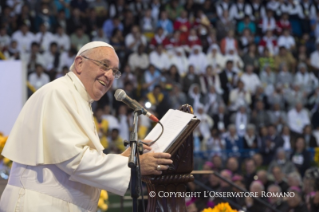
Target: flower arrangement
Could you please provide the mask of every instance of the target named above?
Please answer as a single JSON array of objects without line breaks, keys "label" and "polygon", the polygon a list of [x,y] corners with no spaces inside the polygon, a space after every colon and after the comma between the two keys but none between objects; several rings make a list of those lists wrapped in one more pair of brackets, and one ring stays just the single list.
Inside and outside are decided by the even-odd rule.
[{"label": "flower arrangement", "polygon": [[221,203],[217,205],[213,208],[207,208],[202,211],[203,212],[237,212],[237,210],[232,209],[229,204],[230,203],[225,202],[227,203]]},{"label": "flower arrangement", "polygon": [[4,147],[8,138],[8,136],[4,136],[0,131],[0,160],[2,160],[4,158],[1,154]]},{"label": "flower arrangement", "polygon": [[104,212],[108,210],[108,195],[107,191],[103,190],[101,190],[100,199],[99,197],[98,206],[98,211],[100,212]]}]

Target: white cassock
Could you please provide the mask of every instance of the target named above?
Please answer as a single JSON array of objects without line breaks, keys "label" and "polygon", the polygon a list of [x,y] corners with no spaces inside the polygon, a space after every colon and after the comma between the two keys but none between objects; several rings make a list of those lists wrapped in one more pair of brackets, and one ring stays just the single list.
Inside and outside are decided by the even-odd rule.
[{"label": "white cassock", "polygon": [[6,157],[14,161],[8,182],[1,199],[0,206],[0,212],[10,212],[14,211],[25,212],[53,212],[70,211],[74,212],[85,211],[96,211],[101,189],[123,196],[127,190],[130,179],[130,170],[127,165],[129,158],[114,154],[105,155],[94,125],[91,108],[91,100],[82,83],[72,71],[66,75],[44,86],[33,94],[24,106],[10,134],[2,154]]}]

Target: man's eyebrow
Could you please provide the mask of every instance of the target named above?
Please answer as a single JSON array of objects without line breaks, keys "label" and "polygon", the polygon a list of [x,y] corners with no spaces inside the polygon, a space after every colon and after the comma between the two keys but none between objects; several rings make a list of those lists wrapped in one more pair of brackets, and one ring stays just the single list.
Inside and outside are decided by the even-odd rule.
[{"label": "man's eyebrow", "polygon": [[101,60],[101,62],[105,63],[110,64],[110,60],[106,59],[102,59],[104,60]]},{"label": "man's eyebrow", "polygon": [[[110,60],[106,59],[104,59],[100,62],[106,63],[104,64],[109,65],[111,63]],[[117,67],[115,67],[113,68],[119,70],[119,68]]]}]

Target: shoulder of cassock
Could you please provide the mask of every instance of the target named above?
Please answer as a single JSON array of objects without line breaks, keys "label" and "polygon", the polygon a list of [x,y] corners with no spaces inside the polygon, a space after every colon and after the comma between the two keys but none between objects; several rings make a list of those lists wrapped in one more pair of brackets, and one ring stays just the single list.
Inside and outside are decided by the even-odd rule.
[{"label": "shoulder of cassock", "polygon": [[90,109],[88,95],[84,87],[74,73],[70,72],[69,74],[54,81],[44,86],[33,94],[25,104],[17,119],[5,145],[2,155],[13,161],[23,164],[29,165],[48,164],[55,164],[63,162],[73,157],[82,152],[85,145],[98,151],[102,154],[103,147],[100,142],[92,127],[93,123],[92,113]]}]

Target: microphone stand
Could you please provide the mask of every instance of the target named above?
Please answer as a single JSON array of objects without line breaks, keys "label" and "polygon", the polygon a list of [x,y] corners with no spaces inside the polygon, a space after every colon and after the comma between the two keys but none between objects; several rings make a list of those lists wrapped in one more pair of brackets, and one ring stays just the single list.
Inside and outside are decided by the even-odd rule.
[{"label": "microphone stand", "polygon": [[134,110],[133,130],[130,135],[130,141],[131,153],[129,157],[128,164],[128,165],[131,169],[131,179],[130,184],[131,196],[133,200],[133,212],[138,212],[137,201],[137,200],[139,196],[139,181],[141,176],[139,176],[139,172],[140,164],[137,164],[137,158],[139,154],[142,155],[143,153],[143,144],[139,141],[138,140],[138,116],[142,114],[146,114],[145,110],[142,108]]}]

